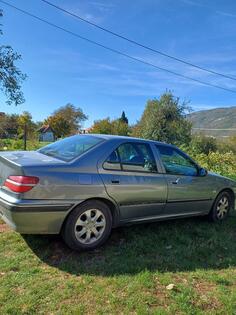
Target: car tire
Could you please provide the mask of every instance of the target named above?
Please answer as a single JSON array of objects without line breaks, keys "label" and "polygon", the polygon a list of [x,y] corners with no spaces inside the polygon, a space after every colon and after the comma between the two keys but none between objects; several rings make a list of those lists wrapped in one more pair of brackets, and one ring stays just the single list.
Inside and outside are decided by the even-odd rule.
[{"label": "car tire", "polygon": [[71,212],[64,225],[62,231],[62,236],[65,242],[71,249],[79,251],[92,250],[102,245],[107,240],[110,235],[112,226],[112,217],[111,212],[108,206],[104,203],[100,201],[94,200],[85,202],[76,208]]},{"label": "car tire", "polygon": [[228,217],[229,213],[232,208],[233,204],[233,201],[231,196],[227,191],[223,191],[217,196],[215,200],[212,208],[208,216],[210,220],[211,221],[216,222],[220,222],[224,220]]}]

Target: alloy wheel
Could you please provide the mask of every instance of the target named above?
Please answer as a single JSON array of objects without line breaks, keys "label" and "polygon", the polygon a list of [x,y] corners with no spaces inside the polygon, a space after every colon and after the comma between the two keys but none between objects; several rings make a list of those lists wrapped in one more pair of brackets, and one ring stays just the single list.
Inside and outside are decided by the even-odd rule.
[{"label": "alloy wheel", "polygon": [[223,195],[221,199],[219,200],[216,208],[216,213],[219,220],[220,218],[220,220],[224,218],[227,214],[229,210],[230,203],[227,197],[228,196]]},{"label": "alloy wheel", "polygon": [[92,244],[98,240],[102,236],[106,226],[106,220],[104,215],[100,210],[96,209],[89,209],[82,213],[77,220],[75,224],[75,235],[78,241],[84,244]]}]

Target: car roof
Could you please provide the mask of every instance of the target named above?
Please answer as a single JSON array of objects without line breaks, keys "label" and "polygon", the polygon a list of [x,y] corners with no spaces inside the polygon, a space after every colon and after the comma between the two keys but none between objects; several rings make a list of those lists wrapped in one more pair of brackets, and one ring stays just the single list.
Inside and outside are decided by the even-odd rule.
[{"label": "car roof", "polygon": [[172,145],[164,142],[157,141],[146,139],[134,137],[126,136],[111,135],[107,134],[81,134],[81,136],[91,136],[104,139],[105,140],[122,140],[133,141],[140,141],[152,143],[159,144],[170,145]]}]

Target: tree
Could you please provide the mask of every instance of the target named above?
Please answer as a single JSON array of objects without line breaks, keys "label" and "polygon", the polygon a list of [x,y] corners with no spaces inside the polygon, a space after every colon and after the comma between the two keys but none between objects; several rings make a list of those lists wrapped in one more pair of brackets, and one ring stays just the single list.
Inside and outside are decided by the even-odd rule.
[{"label": "tree", "polygon": [[17,132],[19,125],[19,115],[17,114],[12,114],[10,115],[6,115],[6,127],[8,132],[10,136],[13,136],[17,134]]},{"label": "tree", "polygon": [[5,138],[6,134],[6,115],[4,113],[0,113],[0,138]]},{"label": "tree", "polygon": [[120,121],[121,121],[127,124],[128,126],[128,118],[126,116],[124,111],[122,111],[122,116],[121,114]]},{"label": "tree", "polygon": [[35,126],[34,122],[32,120],[32,116],[29,112],[25,111],[20,115],[19,114],[18,121],[18,132],[19,138],[23,138],[25,135],[25,131],[27,135],[27,138],[31,138],[30,139],[34,138],[36,129]]},{"label": "tree", "polygon": [[53,130],[56,138],[62,138],[67,136],[71,134],[70,131],[70,125],[68,121],[60,114],[56,114],[58,115],[53,115],[47,118],[44,122],[45,125],[50,125],[50,126]]},{"label": "tree", "polygon": [[187,102],[180,103],[179,98],[174,97],[171,92],[166,92],[161,96],[159,100],[156,99],[148,101],[145,109],[140,120],[137,124],[133,129],[132,135],[139,137],[172,143],[178,144],[181,143],[188,143],[191,139],[191,124],[186,118],[186,112],[189,108],[186,103]]},{"label": "tree", "polygon": [[[22,81],[26,78],[26,75],[22,73],[16,65],[15,66],[16,61],[21,59],[21,55],[20,55],[13,50],[11,46],[5,45],[1,45],[0,48],[0,90],[6,95],[8,104],[13,104],[17,105],[24,102],[24,98],[23,94],[21,90],[21,85]],[[2,12],[0,9],[0,17],[2,17]],[[2,35],[2,32],[0,28],[0,35]]]},{"label": "tree", "polygon": [[52,114],[52,116],[48,117],[44,122],[44,124],[47,124],[51,126],[51,127],[54,131],[57,138],[63,137],[71,135],[76,134],[81,126],[81,123],[87,119],[87,116],[83,113],[82,109],[73,105],[69,103],[66,105],[61,107]]},{"label": "tree", "polygon": [[91,129],[91,133],[100,134],[112,134],[112,124],[109,117],[104,119],[94,121],[94,123]]},{"label": "tree", "polygon": [[129,131],[129,127],[127,123],[120,119],[115,119],[117,120],[112,121],[112,134],[117,135],[124,136],[128,136]]},{"label": "tree", "polygon": [[127,123],[123,122],[120,118],[115,120],[111,121],[109,117],[107,118],[95,121],[92,127],[90,132],[92,133],[101,134],[109,134],[116,135],[127,136],[129,132],[129,127]]},{"label": "tree", "polygon": [[15,114],[10,114],[12,115],[6,114],[0,116],[0,138],[13,138],[17,136],[17,132],[19,127],[18,119],[19,121],[19,115]]}]

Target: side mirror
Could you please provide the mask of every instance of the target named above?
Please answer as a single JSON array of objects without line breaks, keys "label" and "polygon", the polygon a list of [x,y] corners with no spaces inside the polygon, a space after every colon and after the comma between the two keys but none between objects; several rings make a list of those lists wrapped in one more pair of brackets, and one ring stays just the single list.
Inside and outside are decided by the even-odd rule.
[{"label": "side mirror", "polygon": [[199,176],[203,177],[207,175],[208,173],[206,169],[204,168],[200,168],[199,171]]}]

